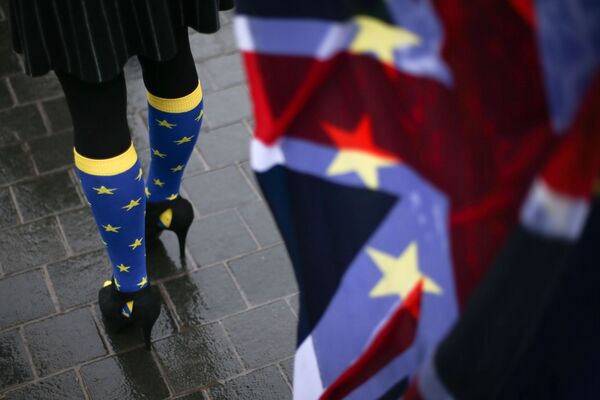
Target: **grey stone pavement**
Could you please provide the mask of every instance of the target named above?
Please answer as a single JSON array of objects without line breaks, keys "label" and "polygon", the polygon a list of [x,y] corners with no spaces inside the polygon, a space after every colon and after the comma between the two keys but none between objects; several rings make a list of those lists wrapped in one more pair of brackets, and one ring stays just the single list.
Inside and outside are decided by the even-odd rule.
[{"label": "grey stone pavement", "polygon": [[[291,380],[297,318],[297,288],[285,249],[250,171],[247,159],[252,122],[248,91],[231,28],[231,14],[224,14],[224,28],[216,35],[191,34],[191,42],[205,94],[205,123],[183,183],[183,194],[193,202],[197,216],[188,236],[187,267],[180,264],[175,234],[164,232],[161,245],[148,252],[149,273],[163,298],[163,312],[153,332],[153,351],[144,351],[140,333],[135,329],[116,335],[107,333],[101,321],[96,299],[101,283],[111,275],[110,266],[73,170],[70,117],[55,75],[32,79],[24,75],[17,57],[11,53],[5,0],[0,2],[0,399],[291,399]],[[146,168],[149,157],[145,118],[146,100],[139,65],[132,59],[126,69],[130,105],[129,120],[136,147]]]}]

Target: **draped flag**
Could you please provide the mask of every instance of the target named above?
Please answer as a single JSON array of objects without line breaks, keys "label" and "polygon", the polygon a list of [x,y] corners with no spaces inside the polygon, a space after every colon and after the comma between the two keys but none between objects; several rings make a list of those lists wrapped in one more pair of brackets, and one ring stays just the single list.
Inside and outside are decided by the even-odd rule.
[{"label": "draped flag", "polygon": [[[533,295],[526,287],[532,279],[543,293],[551,292],[551,279],[542,279],[544,262],[558,265],[550,272],[558,274],[562,252],[578,238],[587,217],[594,182],[600,170],[600,24],[600,7],[589,1],[553,0],[528,1],[434,0],[238,0],[235,28],[251,89],[256,125],[250,161],[285,241],[300,288],[300,315],[294,377],[295,399],[396,399],[405,394],[432,399],[463,395],[474,379],[464,361],[449,369],[477,332],[487,334],[493,325],[480,315],[514,315],[518,330],[531,331],[530,322],[504,309],[515,304],[498,300],[514,285],[514,298],[521,302]],[[498,351],[512,344],[506,326],[497,330]],[[544,295],[522,309],[533,315],[543,309]],[[510,369],[513,358],[497,365],[500,377]],[[484,278],[489,291],[473,294]],[[539,266],[522,273],[528,263]],[[495,388],[492,377],[483,383]]]}]

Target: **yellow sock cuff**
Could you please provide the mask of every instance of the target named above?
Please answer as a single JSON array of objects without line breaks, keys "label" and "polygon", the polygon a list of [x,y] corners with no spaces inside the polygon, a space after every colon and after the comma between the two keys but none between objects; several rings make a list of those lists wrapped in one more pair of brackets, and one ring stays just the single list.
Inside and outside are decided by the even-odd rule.
[{"label": "yellow sock cuff", "polygon": [[155,96],[148,92],[147,93],[147,97],[148,101],[154,108],[164,112],[173,113],[184,113],[193,110],[202,101],[203,95],[200,81],[193,92],[181,98],[169,99]]},{"label": "yellow sock cuff", "polygon": [[74,154],[75,164],[78,169],[90,175],[101,176],[111,176],[120,174],[130,169],[137,162],[137,154],[132,143],[128,150],[117,156],[107,159],[91,159],[80,155],[74,147]]}]

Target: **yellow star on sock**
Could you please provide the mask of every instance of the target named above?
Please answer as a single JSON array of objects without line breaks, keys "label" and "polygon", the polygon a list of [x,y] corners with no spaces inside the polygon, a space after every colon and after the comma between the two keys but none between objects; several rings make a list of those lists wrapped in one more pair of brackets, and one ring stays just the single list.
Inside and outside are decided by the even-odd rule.
[{"label": "yellow star on sock", "polygon": [[152,151],[154,155],[155,155],[160,158],[164,158],[167,157],[167,154],[162,153],[157,149],[153,149]]},{"label": "yellow star on sock", "polygon": [[106,225],[102,225],[102,226],[105,230],[107,232],[119,233],[119,229],[122,227],[117,227],[113,226],[110,224]]},{"label": "yellow star on sock", "polygon": [[167,197],[166,196],[166,200],[167,200],[171,201],[176,199],[178,196],[178,194],[176,193],[171,195]]},{"label": "yellow star on sock", "polygon": [[121,208],[128,210],[126,211],[129,211],[135,207],[140,205],[141,197],[135,200],[132,200],[126,205]]},{"label": "yellow star on sock", "polygon": [[177,126],[176,124],[172,124],[170,123],[166,120],[160,120],[156,119],[156,123],[157,122],[159,126],[169,128],[167,129],[171,129],[175,126]]},{"label": "yellow star on sock", "polygon": [[118,190],[115,188],[107,188],[104,186],[99,187],[101,188],[93,188],[97,193],[99,195],[107,194],[108,195],[113,195],[115,190]]},{"label": "yellow star on sock", "polygon": [[161,187],[165,185],[166,184],[159,179],[154,179],[153,182],[155,185]]},{"label": "yellow star on sock", "polygon": [[349,48],[350,52],[362,54],[373,54],[381,61],[390,64],[394,64],[394,50],[415,46],[421,43],[421,38],[413,33],[407,30],[372,17],[363,15],[355,18],[355,21],[359,29]]},{"label": "yellow star on sock", "polygon": [[199,114],[195,119],[195,120],[199,122],[203,115],[204,111],[205,110],[201,110]]},{"label": "yellow star on sock", "polygon": [[117,277],[112,278],[114,279],[115,287],[116,285],[117,290],[119,290],[121,286],[118,282],[116,278]]},{"label": "yellow star on sock", "polygon": [[123,264],[121,264],[117,266],[119,268],[119,272],[129,272],[130,266],[126,266]]},{"label": "yellow star on sock", "polygon": [[183,165],[178,165],[170,170],[174,173],[180,171],[184,170],[183,169]]},{"label": "yellow star on sock", "polygon": [[137,282],[137,286],[140,286],[138,287],[143,288],[147,283],[147,278],[145,275],[138,284]]},{"label": "yellow star on sock", "polygon": [[145,187],[145,193],[147,198],[148,198],[152,195],[151,194],[149,190],[148,187]]},{"label": "yellow star on sock", "polygon": [[423,291],[438,295],[442,294],[442,289],[437,283],[427,276],[421,273],[418,263],[418,255],[416,242],[411,242],[398,258],[373,248],[367,248],[367,253],[383,275],[374,288],[369,293],[370,297],[379,297],[392,295],[396,295],[403,299],[405,299],[414,287],[422,280],[423,282]]},{"label": "yellow star on sock", "polygon": [[133,251],[134,250],[138,247],[142,245],[142,242],[143,238],[138,238],[140,239],[135,239],[135,241],[131,244],[128,246],[131,247]]},{"label": "yellow star on sock", "polygon": [[179,140],[173,141],[178,145],[182,145],[180,144],[191,142],[191,139],[196,135],[191,135],[193,136],[187,137],[185,136]]},{"label": "yellow star on sock", "polygon": [[135,179],[135,180],[140,181],[142,179],[143,173],[142,168],[140,168],[138,174]]}]

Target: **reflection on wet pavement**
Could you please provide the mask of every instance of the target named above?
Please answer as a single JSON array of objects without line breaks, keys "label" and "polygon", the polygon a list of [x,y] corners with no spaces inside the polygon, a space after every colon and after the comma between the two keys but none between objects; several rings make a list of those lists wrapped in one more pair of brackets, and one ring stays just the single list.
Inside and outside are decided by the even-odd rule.
[{"label": "reflection on wet pavement", "polygon": [[[0,197],[0,399],[290,399],[297,312],[297,288],[283,244],[249,170],[247,152],[252,125],[247,86],[232,37],[230,13],[225,14],[224,27],[217,35],[192,34],[191,43],[206,98],[206,122],[185,174],[182,193],[194,203],[197,218],[190,232],[185,263],[180,262],[176,236],[166,231],[147,254],[149,275],[162,297],[162,313],[153,331],[153,351],[144,351],[141,334],[134,326],[118,334],[106,331],[97,304],[97,293],[103,281],[111,276],[109,263],[73,169],[70,115],[54,74],[34,79],[26,77],[8,45],[7,0],[0,1]],[[149,164],[146,118],[146,95],[139,66],[133,59],[126,66],[129,102],[128,118],[134,142],[144,168]]]}]

